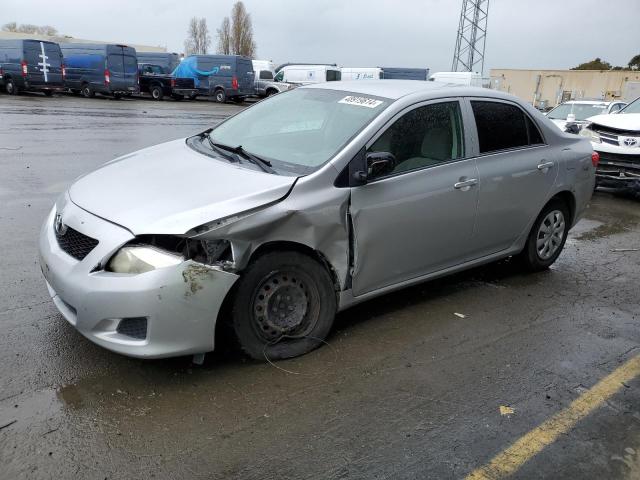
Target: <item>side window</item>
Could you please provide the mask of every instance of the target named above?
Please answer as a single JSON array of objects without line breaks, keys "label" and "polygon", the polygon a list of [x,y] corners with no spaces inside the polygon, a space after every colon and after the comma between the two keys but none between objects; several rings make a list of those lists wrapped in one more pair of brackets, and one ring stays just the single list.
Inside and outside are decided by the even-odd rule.
[{"label": "side window", "polygon": [[544,143],[540,133],[533,121],[517,106],[500,102],[478,101],[471,101],[479,138],[480,154]]},{"label": "side window", "polygon": [[272,72],[263,70],[262,69],[259,73],[259,78],[265,80],[271,80],[273,79],[273,75]]},{"label": "side window", "polygon": [[283,80],[284,75],[284,71],[282,70],[278,72],[275,77],[274,80],[278,82],[282,82]]},{"label": "side window", "polygon": [[369,149],[370,152],[390,152],[396,157],[397,164],[392,174],[436,165],[463,157],[463,131],[459,101],[438,103],[416,108],[402,116],[381,135]]}]

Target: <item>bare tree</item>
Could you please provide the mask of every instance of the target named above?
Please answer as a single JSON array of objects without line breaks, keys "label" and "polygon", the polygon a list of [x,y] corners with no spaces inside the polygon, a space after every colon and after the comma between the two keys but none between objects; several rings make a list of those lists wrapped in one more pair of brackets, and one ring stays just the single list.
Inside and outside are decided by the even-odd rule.
[{"label": "bare tree", "polygon": [[2,31],[23,33],[30,34],[35,34],[52,36],[56,36],[58,33],[57,29],[49,25],[39,26],[31,24],[25,24],[19,25],[15,22],[11,22],[2,26]]},{"label": "bare tree", "polygon": [[217,29],[217,36],[218,40],[217,47],[217,53],[220,54],[227,55],[231,54],[231,26],[230,22],[229,17],[225,17],[222,22],[220,28]]},{"label": "bare tree", "polygon": [[211,38],[209,35],[206,19],[202,18],[193,17],[190,21],[188,29],[188,36],[184,44],[185,54],[189,55],[196,54],[206,54],[211,44]]},{"label": "bare tree", "polygon": [[231,50],[233,54],[254,57],[256,52],[256,45],[253,39],[253,33],[251,16],[247,11],[242,1],[238,1],[234,5],[232,9],[231,19],[232,23],[231,30]]},{"label": "bare tree", "polygon": [[2,31],[11,32],[17,32],[17,23],[15,22],[11,22],[2,26]]}]

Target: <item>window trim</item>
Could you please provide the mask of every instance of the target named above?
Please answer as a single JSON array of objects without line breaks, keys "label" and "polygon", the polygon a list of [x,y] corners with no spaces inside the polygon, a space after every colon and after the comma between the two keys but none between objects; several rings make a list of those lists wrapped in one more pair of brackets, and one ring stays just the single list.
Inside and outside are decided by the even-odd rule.
[{"label": "window trim", "polygon": [[[529,149],[539,148],[548,146],[548,142],[543,133],[543,131],[537,123],[526,110],[523,109],[522,106],[517,103],[507,99],[502,99],[487,97],[465,97],[465,101],[468,106],[470,117],[469,121],[473,123],[473,129],[475,133],[475,145],[477,148],[477,152],[476,157],[481,157]],[[522,146],[513,147],[485,152],[480,152],[480,141],[474,111],[473,113],[472,101],[477,101],[499,103],[505,104],[517,107],[533,124],[538,131],[542,140],[542,143],[530,144]],[[529,142],[529,132],[527,128],[527,138]]]},{"label": "window trim", "polygon": [[445,97],[436,99],[424,100],[410,105],[398,112],[373,134],[364,146],[365,155],[368,152],[369,148],[390,128],[402,117],[415,109],[440,103],[450,103],[457,102],[459,107],[461,126],[461,135],[463,156],[443,162],[431,165],[428,165],[410,170],[393,173],[371,179],[367,179],[367,184],[374,183],[391,178],[414,173],[451,164],[471,158],[468,147],[469,143],[465,126],[465,116],[466,118],[465,106],[463,97]]}]

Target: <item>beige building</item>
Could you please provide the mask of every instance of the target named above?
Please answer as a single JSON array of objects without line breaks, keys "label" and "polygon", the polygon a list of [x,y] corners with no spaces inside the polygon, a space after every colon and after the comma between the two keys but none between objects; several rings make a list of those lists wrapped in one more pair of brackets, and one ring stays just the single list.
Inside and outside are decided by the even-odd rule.
[{"label": "beige building", "polygon": [[539,108],[552,107],[564,101],[570,100],[591,99],[610,100],[619,99],[630,101],[640,96],[640,71],[565,70],[531,70],[509,69],[491,69],[490,75],[491,81],[491,88],[513,94]]},{"label": "beige building", "polygon": [[[57,43],[83,43],[104,44],[111,43],[115,44],[124,42],[112,42],[93,40],[79,39],[67,36],[50,36],[34,34],[0,31],[0,40],[19,39],[32,39],[56,42]],[[126,46],[134,47],[136,51],[145,52],[165,52],[168,50],[165,47],[144,45],[138,45],[125,42]]]}]

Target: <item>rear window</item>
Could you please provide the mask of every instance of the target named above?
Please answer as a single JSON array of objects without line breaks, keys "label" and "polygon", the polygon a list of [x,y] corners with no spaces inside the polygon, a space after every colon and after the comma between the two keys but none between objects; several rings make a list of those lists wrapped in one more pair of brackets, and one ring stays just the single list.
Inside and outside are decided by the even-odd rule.
[{"label": "rear window", "polygon": [[517,106],[501,102],[471,101],[477,128],[480,149],[480,153],[486,153],[529,146],[544,143],[538,129],[529,117]]},{"label": "rear window", "polygon": [[[134,57],[128,56],[124,56],[124,69],[126,73],[136,73],[137,71],[137,59]],[[162,73],[162,70],[161,72],[158,73]]]},{"label": "rear window", "polygon": [[265,80],[271,80],[273,79],[273,75],[272,72],[263,70],[259,72],[259,78]]},{"label": "rear window", "polygon": [[336,70],[327,70],[326,75],[326,81],[340,81],[341,79],[341,72]]},{"label": "rear window", "polygon": [[[113,72],[122,73],[123,71],[123,59],[122,55],[116,54],[109,54],[107,60],[108,65],[108,69]],[[136,67],[137,70],[137,64]]]}]

